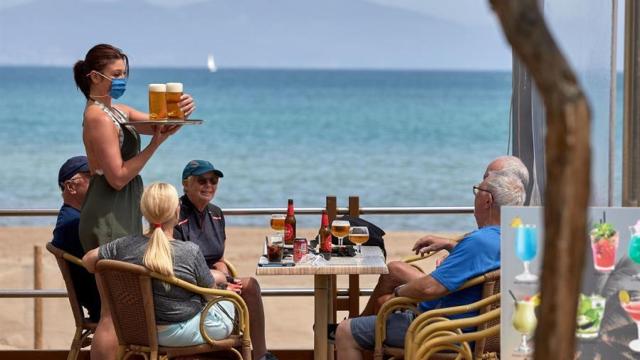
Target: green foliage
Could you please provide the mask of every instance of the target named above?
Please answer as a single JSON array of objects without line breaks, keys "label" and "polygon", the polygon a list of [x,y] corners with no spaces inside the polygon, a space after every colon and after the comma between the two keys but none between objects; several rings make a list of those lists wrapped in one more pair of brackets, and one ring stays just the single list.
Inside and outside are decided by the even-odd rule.
[{"label": "green foliage", "polygon": [[595,224],[591,232],[591,234],[594,238],[594,240],[596,240],[604,238],[609,238],[615,235],[616,231],[613,226],[609,223],[603,222],[604,223],[599,223]]}]

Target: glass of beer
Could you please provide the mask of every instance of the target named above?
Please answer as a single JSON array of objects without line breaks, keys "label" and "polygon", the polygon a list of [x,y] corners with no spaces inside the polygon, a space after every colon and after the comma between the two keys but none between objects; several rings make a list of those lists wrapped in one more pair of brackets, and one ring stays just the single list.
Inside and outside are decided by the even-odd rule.
[{"label": "glass of beer", "polygon": [[343,246],[343,238],[349,234],[350,225],[349,221],[339,220],[334,220],[331,225],[331,231],[332,235],[338,238],[338,246],[341,247]]},{"label": "glass of beer", "polygon": [[179,105],[180,99],[183,94],[183,83],[166,83],[166,103],[168,119],[177,120],[184,120],[184,114]]},{"label": "glass of beer", "polygon": [[282,214],[272,214],[271,216],[270,225],[272,229],[283,236],[284,236],[284,228],[286,215]]},{"label": "glass of beer", "polygon": [[362,254],[361,247],[362,244],[368,241],[369,237],[369,232],[367,226],[355,226],[350,228],[349,233],[349,239],[352,243],[357,244],[357,252]]},{"label": "glass of beer", "polygon": [[149,116],[150,120],[154,120],[167,119],[166,87],[166,84],[149,84]]}]

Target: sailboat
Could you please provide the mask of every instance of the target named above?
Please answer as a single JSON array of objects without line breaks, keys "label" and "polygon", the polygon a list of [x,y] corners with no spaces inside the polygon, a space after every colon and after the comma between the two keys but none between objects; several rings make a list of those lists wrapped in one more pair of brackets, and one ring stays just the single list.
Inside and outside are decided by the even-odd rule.
[{"label": "sailboat", "polygon": [[207,66],[210,72],[214,72],[217,71],[217,68],[215,63],[214,58],[212,54],[209,54],[207,60]]}]

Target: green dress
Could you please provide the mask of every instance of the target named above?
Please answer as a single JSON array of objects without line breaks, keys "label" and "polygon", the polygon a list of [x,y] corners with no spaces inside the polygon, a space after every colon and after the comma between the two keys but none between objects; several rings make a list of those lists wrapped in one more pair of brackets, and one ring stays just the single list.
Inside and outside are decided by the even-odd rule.
[{"label": "green dress", "polygon": [[[84,204],[81,210],[79,229],[80,240],[85,251],[88,251],[111,241],[127,235],[142,234],[142,217],[140,209],[140,201],[143,189],[142,178],[138,175],[134,178],[119,191],[110,186],[101,170],[97,170],[91,178]],[[140,136],[133,127],[122,125],[128,118],[118,109],[106,107],[103,103],[95,102],[111,119],[119,129],[120,154],[125,162],[140,152]]]}]

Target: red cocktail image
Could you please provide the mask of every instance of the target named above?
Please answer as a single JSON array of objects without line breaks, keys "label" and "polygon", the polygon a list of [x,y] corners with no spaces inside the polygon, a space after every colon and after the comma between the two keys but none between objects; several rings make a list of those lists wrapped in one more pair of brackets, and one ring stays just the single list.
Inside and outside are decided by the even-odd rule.
[{"label": "red cocktail image", "polygon": [[594,267],[597,271],[604,272],[609,272],[613,270],[616,260],[616,254],[619,242],[619,235],[612,225],[608,223],[603,222],[595,225],[590,234],[592,251],[593,255]]}]

